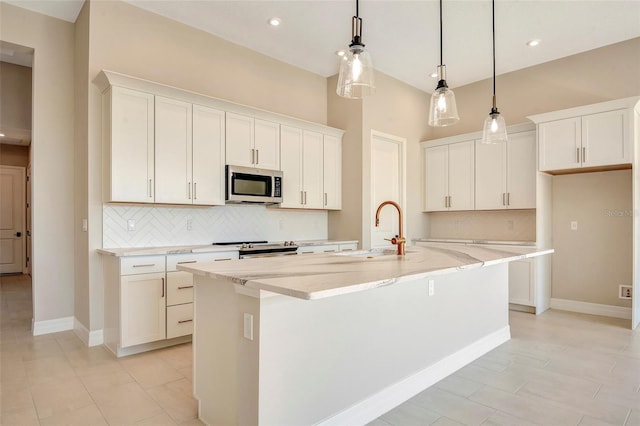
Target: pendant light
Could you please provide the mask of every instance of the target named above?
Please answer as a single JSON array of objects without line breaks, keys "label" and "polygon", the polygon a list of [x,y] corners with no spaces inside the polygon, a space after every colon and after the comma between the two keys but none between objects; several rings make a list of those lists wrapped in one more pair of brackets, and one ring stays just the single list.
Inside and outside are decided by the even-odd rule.
[{"label": "pendant light", "polygon": [[349,45],[349,49],[342,57],[340,63],[340,68],[336,93],[340,96],[353,99],[359,99],[375,93],[375,89],[374,72],[371,57],[366,50],[361,38],[362,26],[362,20],[359,16],[359,0],[356,0],[356,14],[352,19],[352,41]]},{"label": "pendant light", "polygon": [[492,24],[493,46],[493,105],[489,115],[485,120],[483,130],[483,134],[482,143],[489,144],[507,142],[507,133],[505,120],[498,111],[496,104],[495,61],[495,0],[492,0]]},{"label": "pendant light", "polygon": [[446,81],[446,68],[443,63],[442,8],[442,0],[440,0],[440,64],[437,68],[438,74],[438,84],[431,97],[428,125],[435,127],[442,127],[451,125],[457,123],[459,119],[454,92],[448,88]]}]

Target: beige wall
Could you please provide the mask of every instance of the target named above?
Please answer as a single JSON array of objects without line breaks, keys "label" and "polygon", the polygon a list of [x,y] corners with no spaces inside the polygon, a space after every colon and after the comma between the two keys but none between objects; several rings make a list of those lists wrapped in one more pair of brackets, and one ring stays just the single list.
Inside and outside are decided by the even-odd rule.
[{"label": "beige wall", "polygon": [[[525,117],[535,114],[633,96],[640,95],[640,37],[516,71],[497,76],[497,104],[508,125],[530,122]],[[430,139],[472,132],[479,131],[491,107],[491,79],[455,88],[454,90],[461,120],[455,126],[435,129],[429,134]],[[508,58],[496,59],[508,61]]]},{"label": "beige wall", "polygon": [[[552,297],[587,302],[630,307],[630,301],[617,299],[618,285],[632,285],[632,179],[630,170],[555,176],[553,180],[553,246],[555,250],[553,257],[553,280]],[[571,231],[570,221],[578,221],[578,231]]]},{"label": "beige wall", "polygon": [[428,234],[430,238],[489,240],[512,241],[532,242],[536,240],[536,210],[503,210],[501,211],[475,211],[447,212],[435,212],[429,214],[429,230]]},{"label": "beige wall", "polygon": [[30,130],[32,125],[32,69],[28,67],[13,64],[4,62],[0,62],[0,128],[12,128]]},{"label": "beige wall", "polygon": [[[74,62],[75,84],[75,122],[74,145],[74,183],[75,203],[74,222],[81,225],[84,218],[88,219],[88,181],[89,149],[88,140],[89,74],[88,70],[89,62],[89,10],[92,2],[85,2],[75,24],[75,58]],[[76,226],[74,236],[76,265],[75,272],[75,318],[88,330],[101,329],[103,321],[103,306],[97,303],[94,308],[90,309],[92,296],[97,300],[102,299],[102,278],[99,273],[96,280],[91,280],[89,274],[89,258],[98,255],[89,251],[89,233],[84,231],[81,226]],[[91,226],[91,231],[94,232],[95,227]]]},{"label": "beige wall", "polygon": [[348,130],[343,140],[343,210],[329,213],[329,234],[331,238],[341,238],[346,237],[359,240],[365,247],[369,246],[369,229],[372,224],[375,211],[371,208],[370,139],[372,130],[400,137],[406,139],[406,199],[403,207],[406,215],[405,236],[409,239],[425,236],[425,217],[420,213],[422,201],[422,168],[420,162],[420,143],[428,132],[427,123],[429,95],[415,88],[381,73],[376,72],[376,94],[363,100],[352,100],[341,98],[335,94],[337,75],[328,79],[327,96],[328,94],[329,125]]},{"label": "beige wall", "polygon": [[29,163],[29,153],[30,149],[29,146],[20,146],[16,145],[0,144],[0,165],[23,167],[27,167]]},{"label": "beige wall", "polygon": [[2,40],[34,49],[33,82],[32,176],[33,238],[33,283],[34,317],[37,328],[44,321],[70,317],[74,315],[74,247],[73,239],[74,193],[73,135],[74,131],[73,83],[74,25],[69,23],[0,2],[0,24]]}]

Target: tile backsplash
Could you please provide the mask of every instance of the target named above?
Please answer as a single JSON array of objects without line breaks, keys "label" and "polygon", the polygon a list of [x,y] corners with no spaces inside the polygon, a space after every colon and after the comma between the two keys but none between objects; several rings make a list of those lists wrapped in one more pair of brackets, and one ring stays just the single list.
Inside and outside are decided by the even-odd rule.
[{"label": "tile backsplash", "polygon": [[[286,210],[275,208],[268,208],[262,205],[231,205],[207,208],[198,207],[145,206],[135,205],[103,205],[103,248],[155,247],[163,246],[212,244],[212,242],[262,240],[272,241],[326,239],[328,234],[327,211]],[[128,221],[133,221],[134,230],[128,230]]]}]

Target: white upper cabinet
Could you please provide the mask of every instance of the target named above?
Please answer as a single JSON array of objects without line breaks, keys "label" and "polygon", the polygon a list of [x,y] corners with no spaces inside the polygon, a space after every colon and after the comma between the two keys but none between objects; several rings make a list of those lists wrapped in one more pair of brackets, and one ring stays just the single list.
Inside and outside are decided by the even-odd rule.
[{"label": "white upper cabinet", "polygon": [[156,169],[155,198],[156,203],[183,204],[191,204],[193,188],[192,181],[192,104],[180,101],[156,96],[155,103],[155,132],[156,136],[155,149],[155,165]]},{"label": "white upper cabinet", "polygon": [[425,211],[474,210],[474,140],[424,148],[425,188]]},{"label": "white upper cabinet", "polygon": [[280,127],[278,123],[258,119],[248,116],[232,113],[226,113],[226,164],[274,170],[280,170]]},{"label": "white upper cabinet", "polygon": [[536,207],[536,148],[535,131],[510,134],[507,143],[483,144],[480,140],[476,141],[475,182],[475,210],[518,209],[532,209]]},{"label": "white upper cabinet", "polygon": [[156,169],[155,202],[173,204],[220,205],[224,203],[224,112],[210,108],[163,97],[156,96],[156,140],[155,165]]},{"label": "white upper cabinet", "polygon": [[340,138],[328,135],[324,135],[323,152],[323,163],[324,209],[337,210],[341,209],[342,192],[341,188],[342,178],[342,143]]},{"label": "white upper cabinet", "polygon": [[224,205],[225,198],[225,112],[219,110],[199,105],[193,105],[193,126],[192,135],[193,171],[192,175],[193,183],[193,204],[202,205]]},{"label": "white upper cabinet", "polygon": [[302,164],[303,176],[304,207],[314,209],[324,209],[323,174],[323,135],[319,133],[304,130],[303,135]]},{"label": "white upper cabinet", "polygon": [[605,168],[609,169],[624,165],[627,167],[632,161],[632,142],[631,137],[633,125],[632,114],[633,98],[612,101],[528,117],[538,124],[539,171],[579,171],[584,168]]},{"label": "white upper cabinet", "polygon": [[104,196],[106,202],[121,202],[154,203],[154,94],[113,86],[103,94],[103,103],[104,177]]},{"label": "white upper cabinet", "polygon": [[323,174],[323,135],[319,133],[282,125],[281,130],[281,166],[283,174],[283,201],[280,207],[291,208],[324,209]]}]

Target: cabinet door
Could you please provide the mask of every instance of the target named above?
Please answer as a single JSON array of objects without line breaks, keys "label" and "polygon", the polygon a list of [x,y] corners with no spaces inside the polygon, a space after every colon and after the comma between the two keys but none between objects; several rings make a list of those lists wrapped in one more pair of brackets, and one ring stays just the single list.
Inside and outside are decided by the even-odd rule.
[{"label": "cabinet door", "polygon": [[535,306],[535,292],[534,259],[528,259],[524,260],[520,260],[509,262],[509,302],[522,305],[531,306]]},{"label": "cabinet door", "polygon": [[319,133],[308,131],[303,131],[303,154],[302,165],[304,204],[304,208],[320,209],[324,208],[323,175],[323,135]]},{"label": "cabinet door", "polygon": [[612,165],[628,163],[631,163],[631,145],[630,138],[626,130],[627,110],[616,110],[607,112],[589,115],[582,117],[582,143],[583,151],[582,166],[586,167]]},{"label": "cabinet door", "polygon": [[165,339],[166,304],[165,299],[165,273],[153,273],[151,274],[127,275],[121,276],[120,304],[121,308],[121,348]]},{"label": "cabinet door", "polygon": [[444,145],[442,146],[432,147],[424,149],[425,186],[425,211],[443,211],[447,210],[448,202],[448,147]]},{"label": "cabinet door", "polygon": [[[154,98],[152,94],[116,87],[112,87],[110,95],[105,95],[105,114],[110,113],[110,134],[110,163],[108,167],[110,172],[110,193],[107,198],[111,201],[122,202],[136,202],[149,203],[154,201],[153,183],[154,177]],[[109,126],[108,122],[103,126]]]},{"label": "cabinet door", "polygon": [[506,167],[507,143],[484,144],[479,140],[476,141],[475,182],[475,205],[477,210],[489,210],[502,209],[506,208]]},{"label": "cabinet door", "polygon": [[449,210],[473,210],[475,205],[474,183],[475,179],[474,174],[474,141],[455,143],[448,146],[449,150],[448,157],[448,182]]},{"label": "cabinet door", "polygon": [[282,125],[281,128],[281,169],[283,173],[283,180],[282,184],[283,200],[280,207],[291,208],[301,208],[303,203],[302,184],[302,129]]},{"label": "cabinet door", "polygon": [[253,146],[254,136],[254,118],[232,113],[226,113],[226,164],[250,167],[254,167],[254,150]]},{"label": "cabinet door", "polygon": [[255,119],[255,135],[254,144],[255,152],[254,167],[273,170],[280,170],[280,125],[277,123]]},{"label": "cabinet door", "polygon": [[341,209],[341,197],[342,193],[341,189],[342,183],[342,179],[341,175],[342,169],[342,144],[340,139],[334,136],[324,135],[323,142],[323,170],[324,204],[324,209],[337,210]]},{"label": "cabinet door", "polygon": [[535,155],[536,149],[535,132],[531,131],[509,135],[509,140],[507,144],[507,208],[516,209],[532,209],[536,208],[536,180],[537,176]]},{"label": "cabinet door", "polygon": [[155,103],[155,165],[156,169],[155,192],[155,203],[183,204],[192,204],[192,108],[191,104],[176,100],[156,96]]},{"label": "cabinet door", "polygon": [[581,134],[582,130],[580,117],[577,117],[538,124],[539,151],[539,170],[544,171],[577,168],[581,166]]},{"label": "cabinet door", "polygon": [[225,194],[224,190],[225,180],[225,112],[198,105],[193,105],[193,139],[192,143],[193,161],[193,204],[204,205],[224,205]]}]

